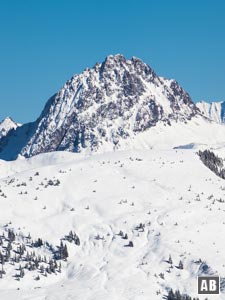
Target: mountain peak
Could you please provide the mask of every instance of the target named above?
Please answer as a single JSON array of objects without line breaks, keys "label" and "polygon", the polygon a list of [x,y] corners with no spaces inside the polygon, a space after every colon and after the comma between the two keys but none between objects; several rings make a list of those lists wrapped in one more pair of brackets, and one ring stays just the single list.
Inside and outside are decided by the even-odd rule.
[{"label": "mountain peak", "polygon": [[15,130],[18,126],[19,125],[15,122],[13,120],[11,117],[8,116],[0,122],[0,139],[4,136],[6,136],[10,130],[11,131],[13,129]]},{"label": "mountain peak", "polygon": [[107,56],[106,55],[105,61],[126,61],[126,58],[121,54],[114,54],[116,55],[111,54]]},{"label": "mountain peak", "polygon": [[109,55],[107,56],[102,64],[103,69],[104,68],[107,67],[111,69],[122,68],[126,68],[132,65],[133,65],[133,68],[136,69],[141,66],[142,69],[146,68],[150,70],[151,70],[150,66],[149,66],[142,61],[141,59],[134,56],[130,59],[126,59],[122,54],[116,54],[114,55]]},{"label": "mountain peak", "polygon": [[19,154],[29,157],[39,153],[60,150],[65,150],[74,152],[111,150],[120,148],[123,143],[132,144],[132,140],[136,135],[148,130],[160,123],[169,125],[173,122],[186,122],[200,113],[198,109],[189,96],[175,80],[167,80],[157,76],[153,70],[139,58],[133,57],[128,61],[122,54],[108,55],[102,64],[97,64],[92,68],[86,70],[79,75],[73,76],[63,87],[59,92],[49,99],[39,118],[31,124],[25,124],[18,129],[15,135],[10,135],[0,143],[1,156],[8,155],[10,144],[16,153],[11,156],[15,157]]},{"label": "mountain peak", "polygon": [[0,123],[0,124],[4,123],[9,122],[15,123],[11,117],[10,116],[6,116]]},{"label": "mountain peak", "polygon": [[124,67],[124,66],[127,62],[126,58],[122,55],[121,54],[117,54],[115,55],[108,55],[105,59],[101,65],[101,68],[102,72],[104,71],[108,72],[109,70],[113,70],[117,68]]}]

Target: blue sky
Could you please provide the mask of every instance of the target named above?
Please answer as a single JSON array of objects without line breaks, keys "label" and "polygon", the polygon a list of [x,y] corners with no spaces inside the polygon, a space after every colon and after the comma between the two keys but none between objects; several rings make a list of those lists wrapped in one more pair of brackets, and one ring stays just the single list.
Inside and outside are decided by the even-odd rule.
[{"label": "blue sky", "polygon": [[208,1],[204,0],[153,0],[88,0],[84,1],[68,0],[1,0],[0,5],[0,104],[0,120],[8,115],[12,116],[16,121],[24,123],[33,120],[38,117],[47,99],[59,89],[73,74],[81,72],[84,68],[93,66],[97,61],[101,63],[108,54],[122,53],[128,58],[136,56],[142,59],[147,63],[160,75],[171,78],[175,78],[189,93],[193,100],[225,100],[225,0],[219,0]]}]

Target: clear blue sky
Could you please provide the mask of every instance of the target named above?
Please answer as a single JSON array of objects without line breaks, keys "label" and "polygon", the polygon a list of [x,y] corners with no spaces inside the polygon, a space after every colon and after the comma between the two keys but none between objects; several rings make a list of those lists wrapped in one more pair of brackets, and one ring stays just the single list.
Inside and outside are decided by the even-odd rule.
[{"label": "clear blue sky", "polygon": [[9,115],[19,122],[33,121],[40,113],[47,99],[59,89],[73,74],[81,72],[84,68],[93,66],[96,62],[100,62],[109,54],[121,53],[127,57],[136,56],[141,58],[153,68],[157,74],[167,77],[176,79],[190,94],[194,101],[204,99],[208,101],[213,100],[225,100],[225,0],[219,0],[130,0],[4,0],[0,0],[0,120]]}]

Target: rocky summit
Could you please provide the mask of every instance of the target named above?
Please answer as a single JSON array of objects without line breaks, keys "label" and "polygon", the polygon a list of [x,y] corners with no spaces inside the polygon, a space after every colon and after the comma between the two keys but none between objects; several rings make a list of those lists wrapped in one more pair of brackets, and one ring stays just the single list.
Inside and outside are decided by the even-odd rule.
[{"label": "rocky summit", "polygon": [[173,122],[186,122],[196,115],[200,115],[200,111],[192,101],[190,97],[176,81],[157,76],[153,69],[141,60],[135,57],[128,59],[121,55],[109,55],[103,63],[97,63],[93,68],[84,70],[81,74],[73,76],[55,95],[50,98],[40,116],[35,122],[26,124],[10,132],[5,138],[0,140],[0,157],[16,158],[19,154],[28,157],[41,153],[60,150],[65,150],[74,152],[91,151],[97,151],[103,147],[111,150],[120,148],[121,141],[130,139],[141,132],[145,131],[159,123],[169,125]]}]

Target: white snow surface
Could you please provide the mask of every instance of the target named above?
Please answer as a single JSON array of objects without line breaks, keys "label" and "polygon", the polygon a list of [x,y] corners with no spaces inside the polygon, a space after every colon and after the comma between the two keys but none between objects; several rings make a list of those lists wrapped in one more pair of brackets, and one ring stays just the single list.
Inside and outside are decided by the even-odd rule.
[{"label": "white snow surface", "polygon": [[[186,149],[176,149],[161,147],[145,150],[138,149],[97,154],[90,156],[64,152],[56,152],[38,155],[28,159],[20,158],[13,162],[0,161],[0,187],[1,191],[0,202],[0,224],[3,231],[6,225],[18,232],[30,233],[34,238],[40,237],[56,246],[62,237],[72,230],[78,234],[82,243],[78,246],[67,242],[69,257],[67,261],[62,263],[62,272],[45,277],[40,274],[40,280],[36,281],[32,272],[25,270],[25,276],[19,281],[15,280],[13,266],[6,267],[7,272],[0,281],[0,299],[9,300],[19,299],[46,300],[93,300],[98,299],[121,300],[162,300],[170,288],[177,289],[193,297],[206,298],[196,294],[197,276],[202,274],[203,265],[206,264],[210,273],[225,277],[224,250],[225,220],[225,204],[217,200],[225,198],[225,182],[204,166],[196,154],[197,149],[209,146],[195,143],[193,147],[186,146]],[[210,146],[220,156],[225,158],[224,146],[215,144]],[[45,183],[50,179],[59,179],[61,185],[44,187],[41,182]],[[225,299],[225,294],[221,292],[220,296],[207,297],[211,300]],[[121,230],[128,235],[128,239],[123,239],[118,234]],[[177,268],[180,259],[183,263],[184,270]],[[168,262],[169,254],[173,259],[172,269]],[[144,224],[144,231],[136,228],[140,223]],[[133,241],[134,247],[126,247],[129,241]],[[159,273],[164,273],[164,280],[160,277]],[[181,135],[177,127],[176,134]],[[201,257],[202,263],[197,262]],[[42,247],[39,251],[46,251]],[[26,182],[26,186],[20,184]],[[38,172],[38,176],[33,175]]]}]

